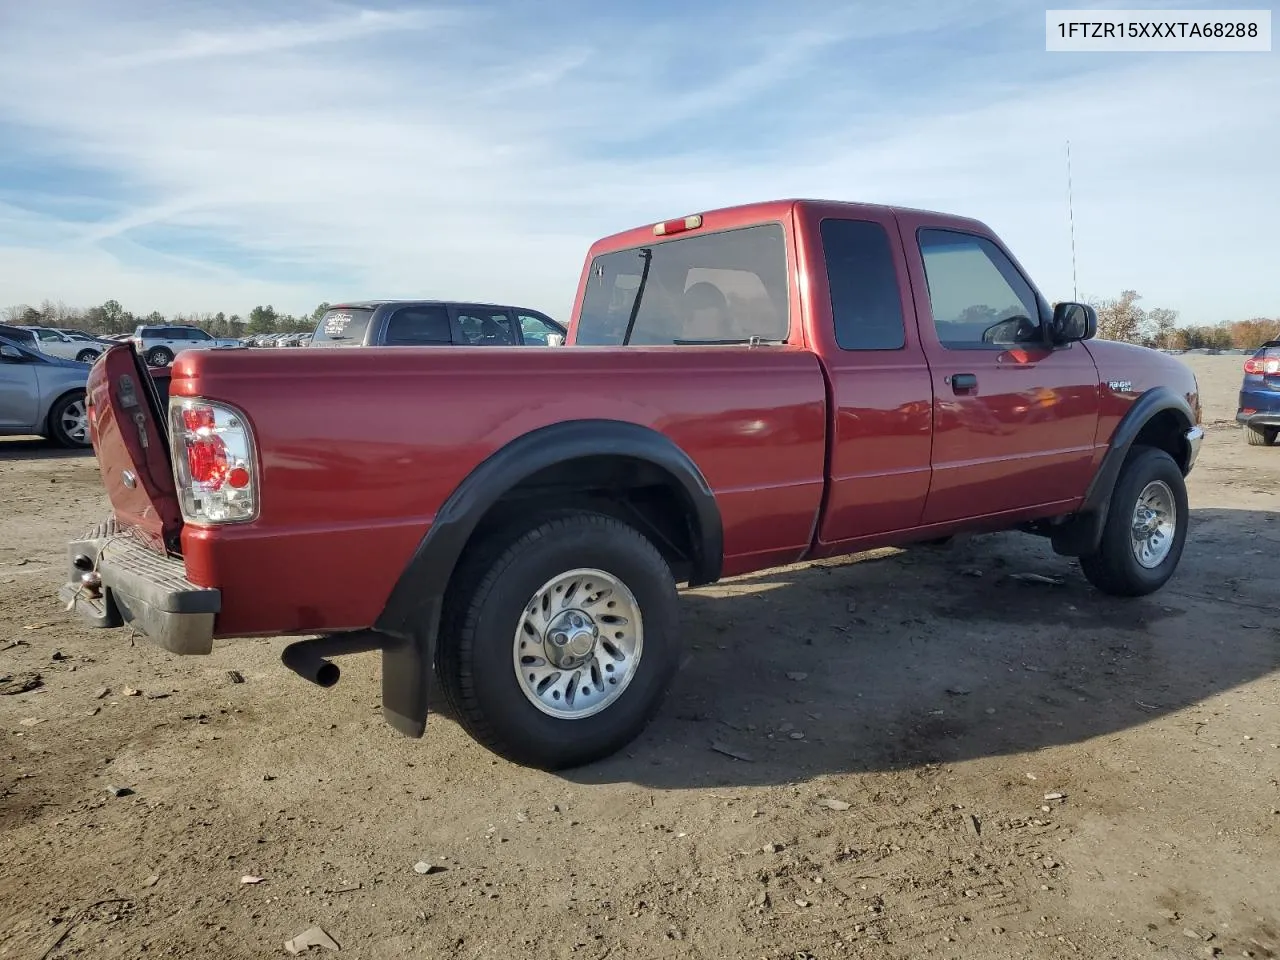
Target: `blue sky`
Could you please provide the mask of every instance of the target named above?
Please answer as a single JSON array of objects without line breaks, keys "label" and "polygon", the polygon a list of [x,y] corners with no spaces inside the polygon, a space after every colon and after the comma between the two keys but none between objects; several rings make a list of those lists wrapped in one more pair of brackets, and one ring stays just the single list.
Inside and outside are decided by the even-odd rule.
[{"label": "blue sky", "polygon": [[[593,239],[631,226],[739,202],[801,195],[921,206],[978,217],[1004,236],[1051,300],[1072,297],[1063,141],[1071,139],[1080,295],[1112,297],[1128,286],[1191,323],[1279,314],[1280,54],[1049,54],[1044,51],[1044,6],[1007,0],[869,3],[652,0],[647,4],[527,3],[132,2],[44,0],[0,5],[0,306],[49,299],[86,306],[113,296],[131,310],[247,312],[257,302],[300,313],[322,300],[406,296],[473,297],[522,303],[567,319],[583,255]],[[1129,8],[1209,6],[1130,3]]]}]

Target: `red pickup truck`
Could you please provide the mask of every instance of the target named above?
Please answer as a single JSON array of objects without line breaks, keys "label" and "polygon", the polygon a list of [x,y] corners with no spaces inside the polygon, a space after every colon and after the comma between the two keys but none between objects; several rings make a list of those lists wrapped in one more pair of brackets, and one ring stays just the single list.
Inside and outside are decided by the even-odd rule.
[{"label": "red pickup truck", "polygon": [[1189,520],[1184,482],[1202,442],[1197,381],[1184,364],[1156,351],[1096,339],[1096,313],[1085,304],[1047,302],[1000,240],[977,220],[895,207],[799,200],[738,206],[644,226],[594,243],[587,256],[565,346],[539,352],[515,348],[373,348],[357,351],[190,351],[175,358],[168,404],[161,404],[130,346],[110,349],[91,371],[90,430],[114,516],[70,546],[66,604],[101,628],[130,623],[173,653],[208,654],[216,637],[305,636],[284,648],[285,663],[321,686],[338,679],[331,655],[381,650],[384,716],[405,735],[424,734],[429,673],[434,669],[461,723],[485,746],[518,762],[550,769],[592,762],[630,742],[657,710],[680,659],[677,584],[702,585],[763,568],[974,531],[1017,529],[1050,538],[1056,554],[1078,557],[1089,581],[1109,595],[1140,596],[1162,587],[1178,565]]}]

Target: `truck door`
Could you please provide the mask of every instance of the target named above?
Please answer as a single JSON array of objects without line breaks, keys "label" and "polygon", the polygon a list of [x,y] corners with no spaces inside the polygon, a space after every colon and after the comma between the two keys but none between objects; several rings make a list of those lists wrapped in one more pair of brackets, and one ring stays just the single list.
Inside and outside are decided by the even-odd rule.
[{"label": "truck door", "polygon": [[830,397],[828,491],[818,531],[819,551],[861,538],[918,526],[925,505],[930,481],[932,390],[930,374],[919,340],[904,255],[891,212],[868,208],[826,217],[819,208],[801,209],[797,216],[812,218],[800,235],[805,238],[803,271],[809,279],[810,330],[828,377]]},{"label": "truck door", "polygon": [[1091,356],[1081,344],[1048,347],[1041,328],[1052,312],[1011,256],[994,238],[933,219],[927,214],[901,212],[898,217],[910,260],[921,337],[931,370],[934,400],[932,480],[923,518],[925,524],[977,518],[1057,504],[1066,509],[1082,496],[1091,474],[1099,409],[1098,373]]}]

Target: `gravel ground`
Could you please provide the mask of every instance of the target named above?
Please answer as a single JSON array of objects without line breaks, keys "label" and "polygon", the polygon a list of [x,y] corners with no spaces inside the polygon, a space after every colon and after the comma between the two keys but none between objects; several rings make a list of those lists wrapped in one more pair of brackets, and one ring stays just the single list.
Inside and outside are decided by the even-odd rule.
[{"label": "gravel ground", "polygon": [[[56,602],[65,540],[106,513],[95,460],[24,439],[0,442],[0,678],[0,837],[0,958],[286,957],[285,941],[317,925],[350,957],[714,958],[1280,956],[1280,622],[1273,620],[1265,557],[1280,547],[1280,449],[1247,448],[1232,422],[1241,357],[1189,357],[1206,396],[1207,442],[1190,483],[1193,523],[1180,573],[1159,595],[1135,602],[1103,598],[1041,540],[1014,534],[968,539],[943,549],[889,550],[767,572],[683,593],[690,656],[659,719],[628,752],[586,769],[556,776],[500,762],[466,737],[447,714],[434,714],[421,742],[397,736],[379,715],[376,654],[343,659],[343,680],[329,691],[310,687],[278,665],[282,640],[221,641],[209,658],[175,658],[125,633],[84,630]],[[1017,581],[1026,572],[1064,577],[1060,585]]]}]

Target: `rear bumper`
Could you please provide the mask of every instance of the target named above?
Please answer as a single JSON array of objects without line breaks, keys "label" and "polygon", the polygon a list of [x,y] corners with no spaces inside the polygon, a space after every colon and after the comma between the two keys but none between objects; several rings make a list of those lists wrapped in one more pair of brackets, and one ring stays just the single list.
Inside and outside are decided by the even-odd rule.
[{"label": "rear bumper", "polygon": [[1258,410],[1252,413],[1246,413],[1240,409],[1235,416],[1236,422],[1244,426],[1259,427],[1280,427],[1280,411]]},{"label": "rear bumper", "polygon": [[59,591],[60,599],[86,623],[102,629],[131,625],[165,650],[182,655],[211,653],[215,617],[221,609],[221,591],[198,586],[187,580],[182,561],[158,554],[124,533],[76,539],[68,544],[68,581]]}]

